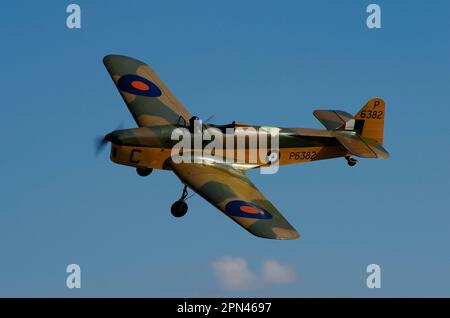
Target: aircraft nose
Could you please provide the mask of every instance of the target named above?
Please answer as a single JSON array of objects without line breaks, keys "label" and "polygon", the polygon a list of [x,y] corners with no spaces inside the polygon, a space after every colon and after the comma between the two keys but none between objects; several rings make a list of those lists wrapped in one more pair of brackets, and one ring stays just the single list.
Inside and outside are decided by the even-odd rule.
[{"label": "aircraft nose", "polygon": [[104,138],[107,142],[108,141],[112,143],[116,143],[117,142],[119,138],[118,139],[118,134],[114,133],[116,132],[110,132],[112,133],[108,133]]},{"label": "aircraft nose", "polygon": [[107,134],[104,138],[105,140],[115,144],[120,144],[120,145],[128,143],[130,138],[132,135],[126,130],[117,130]]}]

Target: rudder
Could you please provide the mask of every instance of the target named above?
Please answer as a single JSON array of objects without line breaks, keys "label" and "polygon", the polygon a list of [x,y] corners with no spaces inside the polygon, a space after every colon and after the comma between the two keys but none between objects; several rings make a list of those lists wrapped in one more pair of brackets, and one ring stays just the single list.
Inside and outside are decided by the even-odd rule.
[{"label": "rudder", "polygon": [[380,98],[373,98],[367,102],[363,108],[354,116],[352,120],[347,121],[339,130],[350,130],[355,131],[361,136],[370,140],[372,140],[381,145],[383,142],[384,118],[385,114],[385,102]]},{"label": "rudder", "polygon": [[378,98],[373,98],[367,102],[365,106],[354,116],[355,122],[355,131],[363,137],[374,140],[379,144],[383,143],[384,118],[385,114],[385,103],[382,99]]}]

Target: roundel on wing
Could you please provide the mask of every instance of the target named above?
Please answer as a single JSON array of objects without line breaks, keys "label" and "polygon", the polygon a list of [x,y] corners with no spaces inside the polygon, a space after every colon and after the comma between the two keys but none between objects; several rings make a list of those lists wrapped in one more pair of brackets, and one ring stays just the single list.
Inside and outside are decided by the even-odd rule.
[{"label": "roundel on wing", "polygon": [[152,97],[157,97],[162,95],[161,90],[152,82],[143,77],[133,74],[123,75],[123,76],[118,79],[117,85],[119,89],[128,93],[136,95]]},{"label": "roundel on wing", "polygon": [[226,213],[231,216],[235,216],[242,217],[260,219],[271,219],[272,215],[264,209],[257,206],[249,202],[238,200],[234,200],[236,201],[231,201],[226,204],[225,209]]}]

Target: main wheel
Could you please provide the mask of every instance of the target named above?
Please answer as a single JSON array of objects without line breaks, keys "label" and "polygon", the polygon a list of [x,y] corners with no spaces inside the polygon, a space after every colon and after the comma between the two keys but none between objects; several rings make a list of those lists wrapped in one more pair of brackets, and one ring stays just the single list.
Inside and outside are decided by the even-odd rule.
[{"label": "main wheel", "polygon": [[137,168],[136,171],[138,174],[138,175],[143,177],[147,176],[151,174],[153,170],[152,168]]},{"label": "main wheel", "polygon": [[188,206],[186,202],[181,200],[178,200],[173,203],[171,207],[171,212],[174,217],[180,217],[184,216],[187,212],[188,208]]}]

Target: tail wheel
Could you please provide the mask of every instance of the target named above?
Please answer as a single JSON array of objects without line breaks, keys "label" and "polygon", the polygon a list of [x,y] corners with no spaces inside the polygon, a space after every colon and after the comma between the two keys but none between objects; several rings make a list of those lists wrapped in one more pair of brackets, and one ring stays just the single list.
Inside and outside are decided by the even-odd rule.
[{"label": "tail wheel", "polygon": [[347,159],[347,164],[350,166],[355,166],[357,163],[359,161],[349,156],[345,157],[346,161]]}]

